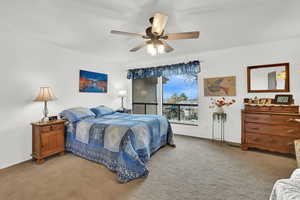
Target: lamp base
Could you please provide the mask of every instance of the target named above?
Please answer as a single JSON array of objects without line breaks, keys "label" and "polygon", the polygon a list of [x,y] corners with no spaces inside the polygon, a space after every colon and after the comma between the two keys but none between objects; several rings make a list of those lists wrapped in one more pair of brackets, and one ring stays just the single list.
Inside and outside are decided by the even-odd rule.
[{"label": "lamp base", "polygon": [[48,114],[48,110],[47,101],[44,101],[44,107],[43,112],[44,116],[41,120],[41,122],[48,122],[49,121]]}]

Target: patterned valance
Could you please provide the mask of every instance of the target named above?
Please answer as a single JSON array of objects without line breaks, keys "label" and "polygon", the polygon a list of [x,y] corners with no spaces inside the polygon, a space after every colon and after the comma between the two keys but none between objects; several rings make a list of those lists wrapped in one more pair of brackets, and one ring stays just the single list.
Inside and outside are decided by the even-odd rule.
[{"label": "patterned valance", "polygon": [[168,65],[146,68],[132,69],[128,70],[127,78],[130,79],[152,78],[155,78],[163,76],[178,75],[184,74],[191,75],[195,75],[199,73],[200,71],[200,62],[197,60],[186,63],[181,63]]}]

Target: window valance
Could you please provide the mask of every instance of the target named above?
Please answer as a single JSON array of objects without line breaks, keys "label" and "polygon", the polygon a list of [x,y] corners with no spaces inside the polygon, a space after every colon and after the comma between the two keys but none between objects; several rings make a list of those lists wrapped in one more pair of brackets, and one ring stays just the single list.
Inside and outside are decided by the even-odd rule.
[{"label": "window valance", "polygon": [[132,69],[128,70],[127,78],[130,79],[152,78],[155,78],[163,76],[178,75],[186,74],[189,75],[195,75],[199,73],[200,71],[200,62],[197,60],[186,63],[181,63],[168,65],[146,68]]}]

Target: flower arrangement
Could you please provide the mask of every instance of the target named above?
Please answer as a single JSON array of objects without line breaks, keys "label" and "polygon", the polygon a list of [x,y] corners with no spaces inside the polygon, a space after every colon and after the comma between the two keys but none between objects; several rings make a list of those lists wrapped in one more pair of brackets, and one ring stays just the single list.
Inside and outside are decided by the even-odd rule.
[{"label": "flower arrangement", "polygon": [[226,106],[230,106],[236,102],[236,100],[234,99],[226,99],[223,97],[216,99],[211,98],[210,101],[211,99],[211,103],[209,107],[210,108],[215,108],[216,106],[217,110],[216,112],[222,113],[224,112],[223,107]]}]

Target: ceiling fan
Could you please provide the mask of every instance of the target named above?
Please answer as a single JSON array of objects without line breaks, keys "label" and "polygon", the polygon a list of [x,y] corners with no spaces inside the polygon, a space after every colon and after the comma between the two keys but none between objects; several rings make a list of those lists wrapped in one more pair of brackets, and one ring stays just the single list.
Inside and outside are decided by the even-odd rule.
[{"label": "ceiling fan", "polygon": [[130,48],[130,52],[135,52],[146,46],[147,46],[147,49],[148,53],[154,56],[160,54],[164,53],[168,53],[174,50],[166,41],[167,40],[172,40],[191,39],[195,39],[199,38],[200,33],[199,31],[191,32],[187,32],[175,33],[165,34],[165,30],[164,29],[167,23],[168,17],[167,15],[160,13],[155,13],[154,16],[149,19],[149,21],[151,25],[150,27],[146,28],[145,33],[146,31],[146,35],[141,34],[137,33],[126,32],[114,30],[111,30],[111,33],[121,35],[133,37],[137,37],[145,39],[146,41],[139,45],[131,49]]}]

